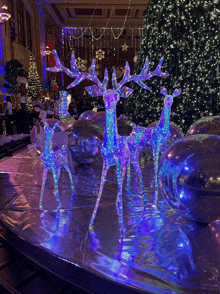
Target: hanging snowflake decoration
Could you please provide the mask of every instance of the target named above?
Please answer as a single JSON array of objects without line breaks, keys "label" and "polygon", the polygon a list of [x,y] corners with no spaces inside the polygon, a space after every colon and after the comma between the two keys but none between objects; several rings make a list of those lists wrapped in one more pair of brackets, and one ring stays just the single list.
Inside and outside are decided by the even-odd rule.
[{"label": "hanging snowflake decoration", "polygon": [[97,51],[96,52],[96,58],[100,60],[104,59],[105,58],[104,54],[105,56],[105,52],[100,49]]},{"label": "hanging snowflake decoration", "polygon": [[126,46],[126,42],[125,44],[120,47],[122,47],[122,51],[127,51],[127,50],[129,46],[127,44]]},{"label": "hanging snowflake decoration", "polygon": [[81,66],[81,71],[85,72],[86,70],[87,72],[87,67],[83,64]]},{"label": "hanging snowflake decoration", "polygon": [[85,66],[87,62],[88,61],[81,59],[79,56],[76,60],[76,63],[78,68],[84,70],[82,69],[86,67]]}]

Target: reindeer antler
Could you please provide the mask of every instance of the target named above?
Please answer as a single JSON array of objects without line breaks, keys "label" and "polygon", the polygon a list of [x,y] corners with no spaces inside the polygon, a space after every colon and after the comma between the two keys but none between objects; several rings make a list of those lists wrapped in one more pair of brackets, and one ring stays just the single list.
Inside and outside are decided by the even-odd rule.
[{"label": "reindeer antler", "polygon": [[[181,88],[177,89],[175,89],[172,95],[169,96],[172,96],[173,98],[179,96],[181,93]],[[164,96],[168,96],[167,89],[162,87],[160,89],[160,93],[164,95]]]},{"label": "reindeer antler", "polygon": [[54,48],[53,53],[55,58],[56,66],[51,68],[46,68],[47,71],[55,72],[59,72],[63,71],[64,72],[71,77],[75,77],[79,75],[80,72],[79,71],[77,66],[76,65],[75,60],[75,56],[74,51],[72,52],[70,64],[71,64],[71,71],[67,68],[62,65],[59,58],[57,53],[55,49]]},{"label": "reindeer antler", "polygon": [[[126,62],[126,71],[123,78],[120,83],[117,83],[115,71],[113,72],[112,79],[113,89],[120,94],[124,94],[124,96],[120,95],[122,97],[127,98],[133,91],[132,89],[125,87],[121,87],[126,83],[132,81],[134,81],[143,88],[148,89],[146,90],[151,90],[148,86],[143,83],[143,81],[145,81],[156,75],[159,76],[167,76],[170,74],[161,72],[162,63],[164,58],[162,57],[156,69],[152,72],[148,74],[149,64],[149,59],[147,56],[145,62],[143,69],[139,75],[130,75],[130,68],[128,62]],[[128,95],[126,94],[129,93]]]},{"label": "reindeer antler", "polygon": [[[105,74],[103,82],[101,83],[97,76],[95,69],[95,64],[96,62],[94,58],[90,69],[90,73],[80,72],[76,64],[74,50],[72,53],[70,62],[71,70],[68,69],[62,65],[57,54],[56,50],[53,50],[56,62],[56,66],[52,68],[45,68],[49,71],[56,72],[62,71],[71,77],[77,78],[66,88],[68,89],[77,85],[85,79],[88,79],[92,81],[97,84],[87,87],[86,88],[87,92],[93,97],[98,96],[102,96],[106,90],[108,85],[109,78],[107,69],[105,69]],[[144,67],[139,75],[130,75],[130,67],[127,61],[126,64],[126,70],[123,78],[121,82],[117,84],[116,76],[116,72],[114,68],[112,78],[113,90],[121,97],[126,98],[134,91],[127,87],[123,86],[126,82],[134,81],[142,87],[148,90],[152,90],[142,82],[145,81],[156,75],[159,76],[167,76],[170,74],[161,72],[162,63],[164,58],[162,57],[156,69],[152,72],[148,74],[149,65],[149,61],[148,56],[145,61]]]}]

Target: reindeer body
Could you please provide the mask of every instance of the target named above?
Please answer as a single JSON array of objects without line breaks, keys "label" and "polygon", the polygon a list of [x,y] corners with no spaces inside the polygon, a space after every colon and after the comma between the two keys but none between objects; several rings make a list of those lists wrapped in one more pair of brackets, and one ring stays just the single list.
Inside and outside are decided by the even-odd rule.
[{"label": "reindeer body", "polygon": [[158,164],[159,160],[160,152],[166,148],[166,143],[170,136],[169,125],[170,127],[170,115],[171,107],[173,102],[173,98],[181,94],[181,89],[175,90],[172,95],[168,95],[166,89],[161,87],[161,93],[165,96],[163,109],[161,114],[159,122],[152,130],[151,137],[152,135],[152,145],[154,162],[155,182],[155,186],[158,187],[158,182],[157,178],[158,170]]},{"label": "reindeer body", "polygon": [[[146,205],[146,198],[142,176],[142,174],[139,162],[139,154],[142,148],[147,145],[151,143],[151,128],[139,127],[134,126],[132,133],[129,135],[127,140],[130,153],[131,161],[132,165],[133,165],[136,172],[138,174],[142,190],[143,197],[145,205]],[[130,187],[130,171],[128,174],[128,184]]]},{"label": "reindeer body", "polygon": [[44,150],[40,158],[43,161],[44,165],[43,177],[42,184],[40,200],[40,208],[43,208],[42,203],[44,191],[48,170],[51,169],[52,171],[54,182],[54,193],[56,197],[58,210],[60,207],[59,195],[58,184],[62,164],[64,167],[67,171],[69,175],[72,191],[74,188],[71,172],[68,163],[68,157],[66,149],[68,147],[64,146],[62,148],[55,151],[52,148],[52,139],[54,132],[55,129],[59,123],[59,121],[52,127],[54,128],[50,128],[47,122],[45,122],[45,141]]}]

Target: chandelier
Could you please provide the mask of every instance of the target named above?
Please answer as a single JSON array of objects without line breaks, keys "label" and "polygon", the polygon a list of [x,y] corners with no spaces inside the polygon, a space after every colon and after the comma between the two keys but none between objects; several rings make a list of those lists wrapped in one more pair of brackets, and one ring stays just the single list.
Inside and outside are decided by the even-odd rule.
[{"label": "chandelier", "polygon": [[8,6],[3,5],[5,6],[2,6],[0,14],[0,24],[4,24],[7,20],[8,21],[11,16],[12,15],[6,12],[8,8],[6,7]]}]

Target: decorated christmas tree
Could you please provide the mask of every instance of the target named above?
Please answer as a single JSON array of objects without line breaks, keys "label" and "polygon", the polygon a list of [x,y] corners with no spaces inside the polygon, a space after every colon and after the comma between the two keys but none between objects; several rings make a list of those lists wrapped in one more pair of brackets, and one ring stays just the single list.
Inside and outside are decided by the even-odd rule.
[{"label": "decorated christmas tree", "polygon": [[28,77],[27,82],[28,80],[27,93],[27,101],[26,106],[28,111],[30,112],[32,109],[32,105],[31,103],[32,99],[36,97],[37,93],[39,93],[42,89],[38,73],[36,65],[34,55],[33,57],[33,53],[30,57],[30,61],[29,68]]},{"label": "decorated christmas tree", "polygon": [[165,86],[171,93],[174,88],[182,88],[182,94],[174,99],[171,111],[171,121],[178,124],[185,132],[192,123],[204,116],[219,115],[220,111],[220,53],[219,46],[220,36],[219,32],[220,26],[219,22],[220,16],[220,1],[196,0],[177,0],[173,1],[161,0],[150,0],[148,9],[145,17],[143,34],[140,46],[138,50],[137,61],[135,68],[136,74],[139,74],[148,55],[150,64],[149,73],[153,70],[160,60],[161,56],[164,56],[162,71],[171,74],[165,78],[154,77],[146,83],[152,90],[151,92],[143,89],[137,85],[133,85],[134,93],[128,98],[127,113],[128,118],[140,125],[147,126],[153,122],[158,121],[163,105],[163,98],[160,92],[160,86]]}]

